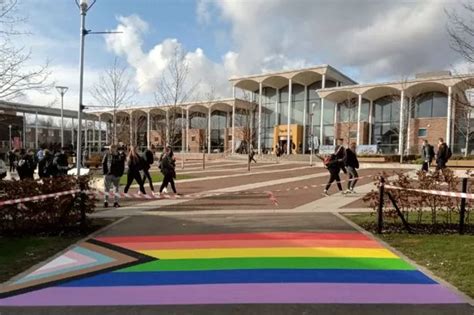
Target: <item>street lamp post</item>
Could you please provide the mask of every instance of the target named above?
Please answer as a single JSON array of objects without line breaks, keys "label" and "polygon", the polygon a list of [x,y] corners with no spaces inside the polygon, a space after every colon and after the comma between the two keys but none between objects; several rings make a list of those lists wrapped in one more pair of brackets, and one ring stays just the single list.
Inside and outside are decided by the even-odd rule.
[{"label": "street lamp post", "polygon": [[314,165],[313,164],[313,160],[314,144],[314,132],[313,119],[314,113],[315,103],[312,103],[312,110],[310,114],[311,122],[311,141],[310,162],[310,166]]},{"label": "street lamp post", "polygon": [[12,126],[13,125],[9,124],[9,148],[11,152],[12,148],[12,136],[11,132]]},{"label": "street lamp post", "polygon": [[64,86],[56,86],[57,91],[60,93],[61,97],[61,132],[60,137],[61,135],[61,146],[63,149],[64,145],[64,131],[63,112],[63,100],[64,96],[68,89],[68,87]]}]

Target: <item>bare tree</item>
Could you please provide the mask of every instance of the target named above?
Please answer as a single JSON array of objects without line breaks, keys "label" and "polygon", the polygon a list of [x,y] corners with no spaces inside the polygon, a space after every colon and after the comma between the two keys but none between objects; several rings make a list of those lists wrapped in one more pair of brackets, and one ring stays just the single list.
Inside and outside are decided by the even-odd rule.
[{"label": "bare tree", "polygon": [[195,94],[197,83],[189,82],[189,64],[185,57],[183,50],[179,47],[175,47],[174,51],[156,87],[155,96],[155,100],[158,106],[171,106],[168,110],[168,120],[165,132],[167,133],[167,137],[164,135],[170,145],[174,146],[179,142],[182,131],[182,123],[177,123],[177,118],[182,118],[182,114],[179,105],[189,101]]},{"label": "bare tree", "polygon": [[[472,65],[474,62],[474,22],[473,18],[474,12],[474,4],[471,2],[462,2],[462,13],[454,9],[445,11],[448,18],[447,30],[450,40],[450,47],[455,51],[466,61]],[[465,138],[464,156],[468,156],[469,143],[472,136],[471,117],[473,111],[473,107],[471,103],[471,96],[465,95],[464,91],[473,89],[472,83],[464,81],[458,88],[465,100],[455,99],[454,101],[456,110],[454,122],[455,130]],[[463,12],[466,17],[463,17]]]},{"label": "bare tree", "polygon": [[117,57],[115,59],[113,65],[101,74],[98,82],[94,86],[91,92],[92,97],[99,103],[99,106],[103,106],[112,109],[113,123],[112,143],[117,144],[117,125],[124,126],[124,121],[117,123],[117,110],[127,104],[129,104],[133,101],[133,97],[137,95],[137,91],[133,86],[133,77],[127,66],[121,65]]},{"label": "bare tree", "polygon": [[17,48],[12,42],[12,37],[24,34],[18,30],[18,25],[26,20],[17,14],[17,0],[0,0],[0,99],[10,100],[22,96],[27,91],[34,90],[44,92],[48,91],[55,83],[47,83],[50,73],[48,70],[48,62],[44,65],[36,67],[30,67],[27,65],[31,57],[31,52],[23,47]]}]

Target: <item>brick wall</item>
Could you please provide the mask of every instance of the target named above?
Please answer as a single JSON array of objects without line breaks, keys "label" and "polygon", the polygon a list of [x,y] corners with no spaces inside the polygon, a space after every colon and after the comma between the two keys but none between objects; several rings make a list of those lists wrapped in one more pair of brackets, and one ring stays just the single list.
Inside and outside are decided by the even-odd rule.
[{"label": "brick wall", "polygon": [[[410,119],[410,130],[409,139],[410,137],[409,146],[410,147],[409,154],[419,154],[420,149],[422,144],[422,141],[426,139],[431,144],[435,146],[438,142],[438,138],[442,138],[445,139],[446,134],[447,122],[446,118],[416,118]],[[420,128],[426,128],[426,137],[418,136],[418,132]]]}]

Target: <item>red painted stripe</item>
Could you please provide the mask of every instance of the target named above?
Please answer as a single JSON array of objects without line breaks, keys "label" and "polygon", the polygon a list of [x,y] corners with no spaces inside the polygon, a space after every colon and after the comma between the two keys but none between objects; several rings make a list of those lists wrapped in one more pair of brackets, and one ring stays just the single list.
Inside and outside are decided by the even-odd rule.
[{"label": "red painted stripe", "polygon": [[271,232],[269,233],[252,233],[220,234],[200,234],[178,235],[148,236],[129,236],[107,237],[99,237],[98,240],[111,243],[127,243],[136,242],[140,243],[147,242],[161,242],[184,241],[201,241],[224,240],[263,240],[302,239],[325,240],[371,240],[363,234],[359,233],[302,233],[280,232]]},{"label": "red painted stripe", "polygon": [[114,243],[115,245],[133,250],[148,250],[171,249],[190,249],[219,248],[262,248],[295,247],[319,247],[348,248],[383,248],[380,244],[372,240],[324,240],[302,239],[285,239],[283,240],[227,240],[221,241],[217,240],[205,241],[163,242],[134,242]]}]

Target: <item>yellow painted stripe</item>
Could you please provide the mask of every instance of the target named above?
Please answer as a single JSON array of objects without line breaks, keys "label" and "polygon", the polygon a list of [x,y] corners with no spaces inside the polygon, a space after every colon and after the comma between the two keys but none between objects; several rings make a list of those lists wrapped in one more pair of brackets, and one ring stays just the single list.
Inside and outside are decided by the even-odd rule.
[{"label": "yellow painted stripe", "polygon": [[302,248],[286,247],[280,248],[238,248],[196,249],[170,250],[144,250],[139,252],[160,259],[185,259],[228,258],[255,257],[347,257],[390,258],[397,258],[399,257],[386,249],[358,248],[338,248],[316,247],[306,247]]}]

